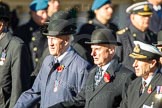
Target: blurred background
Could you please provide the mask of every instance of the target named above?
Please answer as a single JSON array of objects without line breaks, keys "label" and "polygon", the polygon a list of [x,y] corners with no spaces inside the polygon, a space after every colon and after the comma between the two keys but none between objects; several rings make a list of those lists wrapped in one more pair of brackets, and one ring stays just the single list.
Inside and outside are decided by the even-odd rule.
[{"label": "blurred background", "polygon": [[[14,13],[16,13],[18,18],[19,18],[19,24],[17,25],[21,25],[27,22],[28,21],[30,16],[29,15],[29,3],[33,0],[0,0],[6,3],[10,6],[10,10]],[[112,0],[112,2],[114,10],[114,17],[113,19],[120,25],[118,25],[121,29],[125,23],[126,22],[123,22],[127,20],[124,20],[127,16],[125,12],[126,8],[133,3],[143,1],[145,0]],[[68,10],[72,8],[75,8],[80,12],[88,11],[91,7],[91,5],[93,1],[94,0],[60,0],[61,6],[61,10]]]}]

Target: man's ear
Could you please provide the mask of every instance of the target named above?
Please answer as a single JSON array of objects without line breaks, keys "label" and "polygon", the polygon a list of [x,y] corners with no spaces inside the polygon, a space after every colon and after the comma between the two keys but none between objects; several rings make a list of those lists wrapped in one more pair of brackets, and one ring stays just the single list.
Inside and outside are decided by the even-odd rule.
[{"label": "man's ear", "polygon": [[154,59],[150,61],[150,68],[152,68],[156,66],[157,60]]}]

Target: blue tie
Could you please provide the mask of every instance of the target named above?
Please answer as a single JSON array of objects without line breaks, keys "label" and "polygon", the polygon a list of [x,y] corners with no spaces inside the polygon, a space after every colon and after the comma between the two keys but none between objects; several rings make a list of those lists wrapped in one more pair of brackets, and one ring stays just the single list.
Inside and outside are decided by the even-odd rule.
[{"label": "blue tie", "polygon": [[102,68],[98,68],[98,71],[96,72],[95,79],[95,86],[97,86],[101,80],[102,78],[102,70],[103,72]]}]

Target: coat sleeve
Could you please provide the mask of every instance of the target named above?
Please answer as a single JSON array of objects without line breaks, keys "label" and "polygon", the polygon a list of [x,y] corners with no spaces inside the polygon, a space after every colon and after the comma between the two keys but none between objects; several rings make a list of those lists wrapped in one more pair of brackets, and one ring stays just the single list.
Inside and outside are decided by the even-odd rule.
[{"label": "coat sleeve", "polygon": [[[129,90],[130,92],[129,87],[134,79],[136,78],[136,75],[131,71],[130,70],[127,74],[126,72],[126,76],[123,84],[122,97],[122,102],[120,104],[120,108],[128,108],[128,103],[127,105],[128,101],[127,103],[128,99],[128,97],[127,99],[128,95]],[[124,70],[124,68],[122,68],[122,71],[126,71],[128,70]]]},{"label": "coat sleeve", "polygon": [[12,45],[14,45],[10,47],[14,47],[12,52],[10,56],[12,57],[11,64],[11,72],[12,86],[10,100],[9,108],[13,108],[13,107],[15,104],[17,100],[23,91],[27,90],[28,88],[29,90],[30,82],[31,65],[29,57],[29,54],[27,48],[23,43],[19,43],[15,45],[15,43],[12,44],[12,41],[11,44]]},{"label": "coat sleeve", "polygon": [[[40,71],[34,82],[34,83],[31,89],[28,90],[21,94],[21,95],[15,105],[14,108],[31,108],[40,101],[41,97],[41,88],[40,90],[41,86],[40,88],[41,84],[41,81],[40,83],[42,71],[41,70],[43,69],[40,69]],[[43,64],[42,67],[40,68],[43,68]]]}]

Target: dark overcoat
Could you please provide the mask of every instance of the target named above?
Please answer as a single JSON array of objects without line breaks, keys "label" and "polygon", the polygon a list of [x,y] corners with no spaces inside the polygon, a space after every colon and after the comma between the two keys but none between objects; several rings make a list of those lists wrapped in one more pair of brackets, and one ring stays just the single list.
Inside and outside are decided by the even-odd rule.
[{"label": "dark overcoat", "polygon": [[[155,98],[155,94],[157,93],[157,86],[162,86],[162,76],[161,72],[158,72],[153,78],[150,83],[146,88],[143,94],[141,96],[140,93],[142,81],[142,78],[140,77],[135,79],[129,87],[127,92],[126,96],[121,105],[121,108],[143,108],[144,105],[149,106],[148,108],[162,108],[162,98],[159,102],[159,100]],[[151,86],[150,92],[149,93],[149,88],[150,84]],[[151,107],[152,103],[154,106],[155,107]]]},{"label": "dark overcoat", "polygon": [[30,59],[32,60],[33,68],[34,70],[37,65],[41,56],[42,56],[42,54],[45,48],[49,46],[47,44],[47,40],[46,36],[43,36],[41,32],[41,26],[37,25],[31,18],[29,21],[30,22],[25,23],[27,24],[22,25],[15,30],[14,35],[18,36],[19,37],[24,41],[28,48],[30,52],[31,57]]},{"label": "dark overcoat", "polygon": [[14,105],[21,94],[24,91],[28,89],[29,89],[30,81],[30,74],[32,74],[28,72],[31,72],[31,64],[29,60],[29,53],[27,49],[27,48],[22,40],[18,38],[13,36],[8,32],[7,32],[4,37],[0,40],[0,108],[13,108]]},{"label": "dark overcoat", "polygon": [[157,35],[152,32],[153,31],[148,30],[144,32],[140,31],[131,24],[129,26],[124,29],[121,30],[117,32],[117,41],[121,43],[123,45],[118,47],[117,46],[116,53],[119,56],[120,60],[124,66],[133,71],[134,71],[134,68],[132,67],[134,60],[133,58],[129,57],[129,54],[132,53],[133,49],[135,45],[134,45],[133,41],[140,41],[148,44],[152,44],[157,42]]},{"label": "dark overcoat", "polygon": [[94,87],[95,82],[94,78],[97,71],[98,70],[97,67],[93,69],[90,73],[89,77],[86,84],[85,90],[84,92],[85,96],[84,96],[86,101],[85,106],[85,108],[114,108],[118,107],[120,103],[122,98],[122,95],[125,91],[126,93],[127,86],[130,82],[132,77],[132,74],[133,72],[129,70],[124,67],[122,67],[122,65],[118,63],[118,60],[114,60],[112,64],[111,64],[109,69],[107,70],[110,74],[111,75],[111,79],[108,83],[104,81],[104,77],[101,81],[99,85],[95,88]]}]

